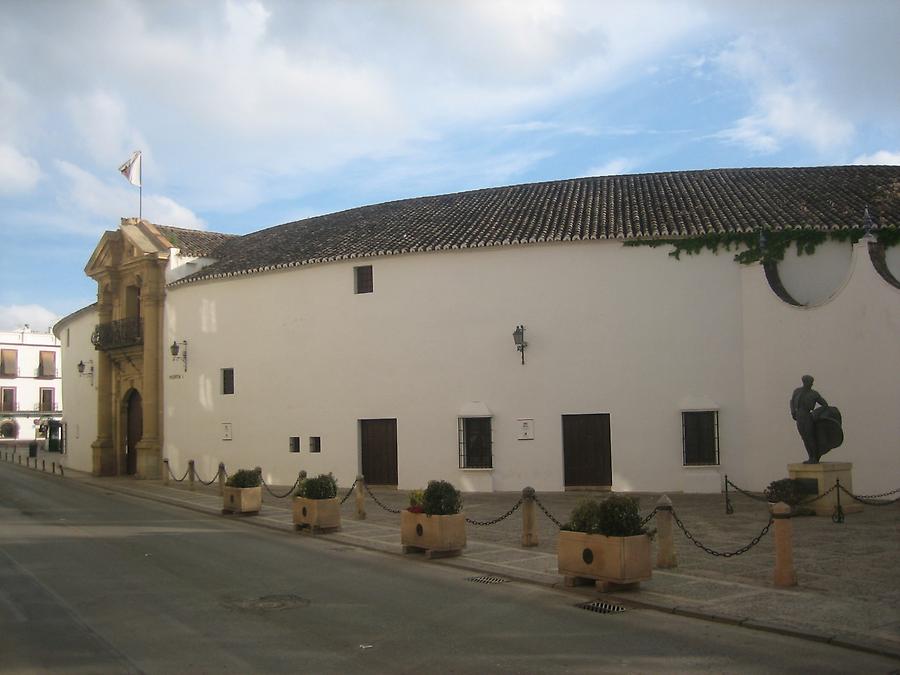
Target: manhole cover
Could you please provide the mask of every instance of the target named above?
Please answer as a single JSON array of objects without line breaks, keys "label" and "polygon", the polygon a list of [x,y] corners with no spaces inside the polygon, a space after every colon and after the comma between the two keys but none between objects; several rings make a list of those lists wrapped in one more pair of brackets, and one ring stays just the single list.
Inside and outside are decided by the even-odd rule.
[{"label": "manhole cover", "polygon": [[223,603],[227,608],[252,611],[276,611],[309,606],[309,600],[293,594],[281,594],[277,595],[268,595],[253,599],[235,600],[227,600]]},{"label": "manhole cover", "polygon": [[501,577],[493,576],[477,576],[468,578],[465,580],[472,582],[486,584],[494,584],[505,583],[509,580]]},{"label": "manhole cover", "polygon": [[619,613],[625,611],[625,607],[607,602],[603,601],[592,601],[575,605],[575,607],[603,614]]}]

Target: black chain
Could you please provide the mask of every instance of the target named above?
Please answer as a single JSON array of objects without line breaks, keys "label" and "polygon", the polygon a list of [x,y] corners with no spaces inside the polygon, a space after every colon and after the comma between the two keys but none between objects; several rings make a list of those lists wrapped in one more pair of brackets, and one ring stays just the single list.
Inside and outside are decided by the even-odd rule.
[{"label": "black chain", "polygon": [[347,492],[341,500],[340,503],[342,505],[345,503],[352,493],[358,482],[358,477],[350,487]]},{"label": "black chain", "polygon": [[828,490],[820,495],[798,502],[797,506],[803,506],[819,500],[826,496],[832,492],[837,488],[837,483]]},{"label": "black chain", "polygon": [[516,504],[504,514],[491,520],[481,521],[474,520],[469,518],[465,518],[465,521],[470,524],[478,526],[490,526],[498,523],[512,515],[522,504],[524,500],[521,497]]},{"label": "black chain", "polygon": [[[741,488],[733,483],[730,479],[726,479],[726,483],[742,494],[747,497],[754,500],[764,502],[768,502],[767,498],[763,496],[755,495]],[[727,511],[728,506],[726,506]]]},{"label": "black chain", "polygon": [[761,540],[768,532],[774,520],[771,516],[768,522],[759,535],[752,539],[750,543],[732,552],[720,552],[706,546],[696,539],[692,533],[687,530],[673,509],[672,514],[676,523],[685,535],[693,544],[707,553],[714,556],[728,558],[745,553],[758,544]]},{"label": "black chain", "polygon": [[293,493],[299,484],[302,479],[299,475],[292,487],[285,493],[281,495],[279,495],[272,491],[260,474],[260,479],[261,483],[272,496],[278,499],[281,499],[287,497]]},{"label": "black chain", "polygon": [[176,478],[175,474],[172,471],[171,467],[167,461],[166,465],[170,474],[172,479],[179,483],[184,481],[187,477],[189,473],[190,469],[186,469],[184,476],[180,479]]},{"label": "black chain", "polygon": [[[856,501],[871,506],[888,506],[900,502],[900,497],[893,500],[873,501],[871,497],[861,496],[855,495],[847,490],[843,485],[840,486],[840,490]],[[885,494],[892,494],[897,491],[893,491]]]},{"label": "black chain", "polygon": [[380,501],[378,499],[372,492],[367,483],[363,483],[366,490],[375,503],[380,507],[389,513],[398,514],[401,512],[399,509],[395,510],[387,506]]},{"label": "black chain", "polygon": [[900,488],[879,494],[873,495],[855,495],[858,497],[864,499],[876,499],[888,496],[894,494],[900,493]]},{"label": "black chain", "polygon": [[220,471],[217,471],[213,478],[209,481],[203,481],[199,476],[195,469],[195,478],[202,484],[206,486],[211,486],[218,478],[220,474]]},{"label": "black chain", "polygon": [[642,528],[654,517],[659,509],[660,508],[656,507],[641,521],[640,526]]},{"label": "black chain", "polygon": [[543,512],[557,527],[561,529],[563,528],[563,524],[552,515],[543,505],[535,494],[534,499],[535,502]]}]

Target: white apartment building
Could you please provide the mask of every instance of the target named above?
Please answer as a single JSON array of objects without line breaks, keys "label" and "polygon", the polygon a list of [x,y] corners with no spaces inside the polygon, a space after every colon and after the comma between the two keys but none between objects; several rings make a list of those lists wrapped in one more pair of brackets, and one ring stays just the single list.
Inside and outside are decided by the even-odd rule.
[{"label": "white apartment building", "polygon": [[61,378],[59,367],[61,345],[59,340],[51,333],[33,331],[27,324],[18,330],[0,333],[0,439],[7,440],[29,441],[37,439],[46,441],[47,449],[60,450],[61,417],[62,413]]}]

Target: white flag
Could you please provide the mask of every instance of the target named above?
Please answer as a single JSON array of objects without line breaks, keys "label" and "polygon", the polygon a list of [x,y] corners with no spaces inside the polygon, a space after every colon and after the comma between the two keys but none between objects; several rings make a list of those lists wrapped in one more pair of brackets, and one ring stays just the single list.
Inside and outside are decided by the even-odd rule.
[{"label": "white flag", "polygon": [[132,154],[131,158],[119,167],[120,173],[133,185],[141,187],[141,151],[136,151]]}]

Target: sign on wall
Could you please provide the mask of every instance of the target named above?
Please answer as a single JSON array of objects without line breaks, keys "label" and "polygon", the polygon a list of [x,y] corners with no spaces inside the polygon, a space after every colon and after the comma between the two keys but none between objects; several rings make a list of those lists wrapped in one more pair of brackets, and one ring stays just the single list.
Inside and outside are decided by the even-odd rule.
[{"label": "sign on wall", "polygon": [[222,440],[229,441],[233,439],[232,430],[232,423],[222,423]]},{"label": "sign on wall", "polygon": [[518,440],[534,440],[534,420],[531,418],[519,418],[517,421],[519,425],[518,436]]}]

